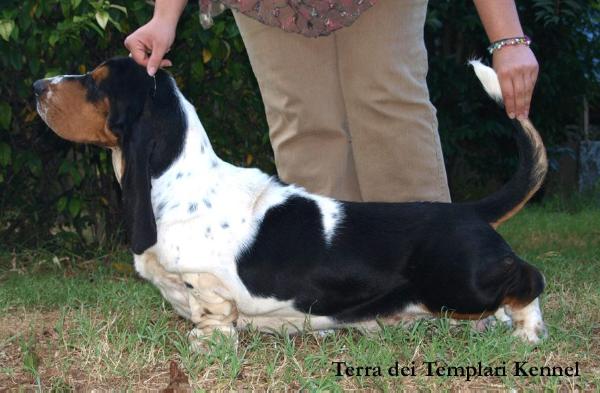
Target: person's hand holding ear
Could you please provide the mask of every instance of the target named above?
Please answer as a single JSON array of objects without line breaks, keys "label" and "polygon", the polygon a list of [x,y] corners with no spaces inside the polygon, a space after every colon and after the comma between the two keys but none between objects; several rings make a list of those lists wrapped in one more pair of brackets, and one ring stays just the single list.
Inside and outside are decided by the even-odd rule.
[{"label": "person's hand holding ear", "polygon": [[172,65],[171,61],[164,58],[165,54],[169,51],[175,39],[177,23],[187,3],[187,0],[156,0],[154,14],[153,18],[146,24],[142,26],[128,36],[124,42],[125,47],[129,50],[132,58],[139,64],[146,67],[149,75],[153,76],[160,67],[167,67]]}]

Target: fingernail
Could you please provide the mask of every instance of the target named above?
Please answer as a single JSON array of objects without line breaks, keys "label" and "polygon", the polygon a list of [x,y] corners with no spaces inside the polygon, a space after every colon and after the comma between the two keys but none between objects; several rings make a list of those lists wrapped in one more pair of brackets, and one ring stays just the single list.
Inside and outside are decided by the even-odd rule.
[{"label": "fingernail", "polygon": [[511,119],[515,119],[515,114],[511,112],[511,113],[508,114],[509,118]]},{"label": "fingernail", "polygon": [[157,68],[154,66],[149,66],[147,71],[150,76],[154,76],[155,72],[156,74]]}]

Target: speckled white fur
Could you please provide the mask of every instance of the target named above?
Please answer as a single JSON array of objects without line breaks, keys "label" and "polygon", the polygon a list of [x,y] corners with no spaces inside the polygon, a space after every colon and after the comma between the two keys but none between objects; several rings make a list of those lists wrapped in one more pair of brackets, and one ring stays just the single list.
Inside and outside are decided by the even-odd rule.
[{"label": "speckled white fur", "polygon": [[[157,243],[143,254],[135,257],[136,270],[159,287],[163,296],[173,304],[176,311],[184,317],[213,328],[224,325],[222,319],[208,322],[216,314],[200,315],[193,310],[201,310],[207,306],[192,306],[200,300],[184,283],[184,279],[193,286],[204,285],[205,279],[192,284],[193,275],[213,278],[209,293],[235,305],[229,310],[236,313],[239,326],[252,324],[263,330],[281,330],[295,331],[294,325],[306,326],[308,322],[313,329],[335,327],[334,321],[327,317],[310,318],[307,322],[307,315],[295,309],[292,302],[253,296],[244,285],[237,273],[236,258],[244,249],[252,244],[264,215],[270,208],[285,202],[289,197],[298,196],[313,199],[321,209],[325,242],[329,243],[334,236],[343,212],[340,203],[330,198],[313,195],[296,186],[283,185],[257,169],[238,168],[219,159],[214,152],[192,105],[180,94],[179,98],[187,119],[187,129],[183,151],[173,164],[159,177],[152,180],[151,198],[157,226]],[[121,176],[120,151],[113,150],[113,160],[117,176]],[[179,277],[179,285],[173,285],[173,277]],[[192,336],[198,336],[197,330]]]}]

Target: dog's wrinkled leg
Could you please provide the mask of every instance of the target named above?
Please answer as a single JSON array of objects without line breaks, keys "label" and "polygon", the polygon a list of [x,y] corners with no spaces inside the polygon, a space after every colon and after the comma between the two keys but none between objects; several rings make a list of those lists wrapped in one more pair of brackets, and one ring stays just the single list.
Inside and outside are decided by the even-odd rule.
[{"label": "dog's wrinkled leg", "polygon": [[511,307],[512,318],[515,329],[513,335],[531,343],[536,344],[540,342],[540,340],[547,337],[547,331],[544,324],[538,298],[529,303],[529,304],[519,308],[517,307]]},{"label": "dog's wrinkled leg", "polygon": [[136,271],[144,278],[151,282],[158,288],[162,295],[173,307],[178,314],[187,319],[191,319],[191,315],[189,305],[188,292],[184,284],[179,275],[167,272],[158,261],[156,257],[153,253],[147,252],[143,254],[134,256],[134,263]]},{"label": "dog's wrinkled leg", "polygon": [[228,298],[226,289],[218,278],[211,274],[205,273],[198,274],[183,274],[182,277],[190,294],[189,298],[189,302],[191,313],[191,319],[195,326],[189,334],[188,337],[191,349],[199,352],[206,352],[209,350],[207,341],[216,330],[225,336],[233,339],[235,345],[237,346],[237,331],[235,327],[238,316],[237,310],[233,301]]}]

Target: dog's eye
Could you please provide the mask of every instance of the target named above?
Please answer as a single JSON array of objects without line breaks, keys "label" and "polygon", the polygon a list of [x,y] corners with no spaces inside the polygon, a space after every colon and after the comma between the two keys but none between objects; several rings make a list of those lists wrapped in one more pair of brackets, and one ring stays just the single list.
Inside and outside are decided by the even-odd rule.
[{"label": "dog's eye", "polygon": [[83,80],[82,81],[87,90],[95,89],[96,88],[96,84],[94,79],[90,73],[88,73],[83,76]]},{"label": "dog's eye", "polygon": [[95,80],[91,74],[87,72],[83,77],[81,81],[85,88],[87,92],[87,96],[91,101],[95,101],[99,99],[102,95]]}]

